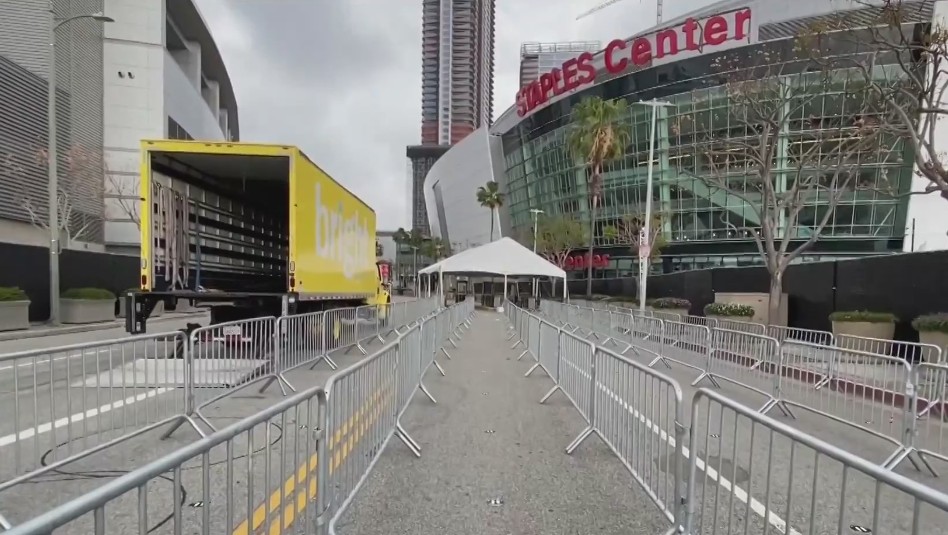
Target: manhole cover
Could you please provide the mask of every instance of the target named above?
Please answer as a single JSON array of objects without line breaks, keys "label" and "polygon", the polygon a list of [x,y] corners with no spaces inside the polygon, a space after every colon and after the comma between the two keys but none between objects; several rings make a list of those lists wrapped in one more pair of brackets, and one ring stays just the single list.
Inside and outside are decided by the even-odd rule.
[{"label": "manhole cover", "polygon": [[502,506],[504,502],[502,498],[492,498],[487,501],[488,505],[492,506],[493,507],[497,507]]}]

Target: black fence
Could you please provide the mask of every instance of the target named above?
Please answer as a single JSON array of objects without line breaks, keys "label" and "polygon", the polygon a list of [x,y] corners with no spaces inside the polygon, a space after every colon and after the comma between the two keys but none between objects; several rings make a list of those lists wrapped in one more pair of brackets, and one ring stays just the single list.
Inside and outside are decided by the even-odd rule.
[{"label": "black fence", "polygon": [[[824,330],[831,330],[831,324],[828,317],[833,311],[864,310],[894,313],[899,319],[895,338],[902,340],[917,340],[917,335],[909,323],[918,315],[948,311],[948,250],[869,257],[852,260],[791,265],[784,276],[783,292],[788,296],[788,324],[793,327]],[[653,276],[648,279],[648,297],[680,297],[692,302],[691,314],[701,315],[705,305],[714,301],[716,292],[769,292],[769,275],[764,267],[740,267],[690,271]],[[634,279],[594,280],[593,289],[594,294],[637,297],[637,287]],[[586,281],[570,281],[570,295],[586,295]]]},{"label": "black fence", "polygon": [[[64,250],[60,260],[60,285],[62,290],[84,287],[93,287],[107,289],[118,294],[130,288],[138,286],[140,274],[140,261],[138,257],[85,251]],[[30,313],[30,321],[46,321],[49,316],[49,253],[48,248],[0,243],[0,287],[15,286],[25,291],[31,300]]]}]

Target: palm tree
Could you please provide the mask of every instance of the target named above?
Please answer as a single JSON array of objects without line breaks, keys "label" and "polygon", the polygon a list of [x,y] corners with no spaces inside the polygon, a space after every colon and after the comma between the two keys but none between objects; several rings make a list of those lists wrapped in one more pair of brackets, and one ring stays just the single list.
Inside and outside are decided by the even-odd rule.
[{"label": "palm tree", "polygon": [[[606,101],[599,97],[583,99],[573,110],[573,119],[568,138],[568,148],[575,159],[584,161],[588,171],[588,189],[590,197],[590,209],[588,258],[593,256],[596,214],[596,209],[603,192],[602,171],[605,162],[622,157],[630,141],[630,135],[628,127],[629,112],[627,103],[623,100]],[[592,297],[592,261],[587,263],[587,296]]]},{"label": "palm tree", "polygon": [[499,184],[495,181],[488,181],[485,185],[478,188],[476,192],[477,200],[481,206],[487,208],[491,211],[490,230],[490,241],[493,241],[494,224],[496,211],[503,205],[505,195],[499,191]]}]

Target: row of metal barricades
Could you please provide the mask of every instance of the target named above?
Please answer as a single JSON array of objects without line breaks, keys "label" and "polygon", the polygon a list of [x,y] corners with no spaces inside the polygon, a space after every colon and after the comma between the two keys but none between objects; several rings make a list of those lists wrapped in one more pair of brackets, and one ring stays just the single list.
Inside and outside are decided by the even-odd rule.
[{"label": "row of metal barricades", "polygon": [[[743,377],[768,374],[799,382],[812,391],[822,386],[800,377],[777,372],[774,367],[785,352],[778,340],[764,335],[637,316],[615,312],[579,319],[586,311],[571,305],[545,301],[536,314],[507,303],[505,309],[514,342],[525,346],[520,358],[530,355],[535,361],[526,376],[541,368],[555,384],[539,402],[545,403],[558,391],[566,396],[588,425],[565,450],[569,455],[590,436],[599,436],[671,523],[668,533],[777,533],[792,534],[815,533],[943,533],[948,521],[948,495],[890,470],[894,464],[878,465],[767,415],[770,409],[800,402],[784,397],[780,380],[775,389],[760,389],[768,400],[758,409],[739,402],[712,388],[698,388],[689,404],[678,381],[655,367],[673,359],[695,369],[698,377],[692,386],[706,379],[715,386],[718,380],[741,381]],[[925,456],[919,449],[899,450],[905,459]],[[747,375],[734,375],[731,368],[718,367],[718,359]],[[694,352],[702,358],[687,360],[682,353]],[[753,361],[741,353],[752,351]]]},{"label": "row of metal barricades", "polygon": [[691,316],[674,319],[655,317],[659,312],[644,315],[635,310],[605,310],[545,301],[540,304],[543,313],[577,331],[583,331],[596,338],[632,341],[657,353],[649,365],[681,366],[693,369],[697,374],[692,384],[697,385],[704,381],[716,386],[724,381],[761,397],[761,413],[776,409],[792,417],[793,406],[812,411],[841,424],[860,429],[892,444],[892,453],[880,465],[890,469],[905,461],[936,476],[938,471],[929,460],[948,461],[948,365],[941,358],[941,350],[936,346],[850,337],[833,337],[831,333],[790,328]]},{"label": "row of metal barricades", "polygon": [[[11,374],[1,395],[3,410],[0,465],[0,492],[15,492],[19,485],[36,481],[37,477],[58,474],[63,467],[153,431],[167,438],[183,425],[192,428],[201,439],[221,430],[204,412],[206,408],[251,387],[258,387],[261,394],[275,384],[285,397],[297,390],[288,377],[292,371],[321,365],[337,370],[333,354],[358,352],[365,356],[372,344],[385,346],[369,360],[394,359],[400,348],[411,359],[404,359],[399,371],[412,378],[428,368],[425,362],[416,360],[423,323],[432,337],[426,341],[430,348],[469,305],[463,303],[443,310],[435,298],[280,317],[264,317],[167,332],[0,355],[0,369]],[[10,513],[0,504],[0,527],[9,522]],[[393,375],[385,392],[394,397],[396,383]],[[306,399],[315,404],[315,394]]]}]

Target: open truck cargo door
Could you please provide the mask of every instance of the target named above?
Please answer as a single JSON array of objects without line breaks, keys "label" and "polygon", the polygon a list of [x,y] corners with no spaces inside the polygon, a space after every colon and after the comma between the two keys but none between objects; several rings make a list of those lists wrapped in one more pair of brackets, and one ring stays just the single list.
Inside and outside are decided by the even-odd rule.
[{"label": "open truck cargo door", "polygon": [[141,291],[128,294],[126,329],[131,333],[145,333],[145,322],[159,300],[173,305],[180,300],[212,304],[211,323],[216,323],[267,316],[275,316],[371,304],[384,296],[380,295],[374,251],[376,218],[373,210],[292,146],[245,143],[157,140],[142,141],[141,185],[141,230],[142,234]]}]

